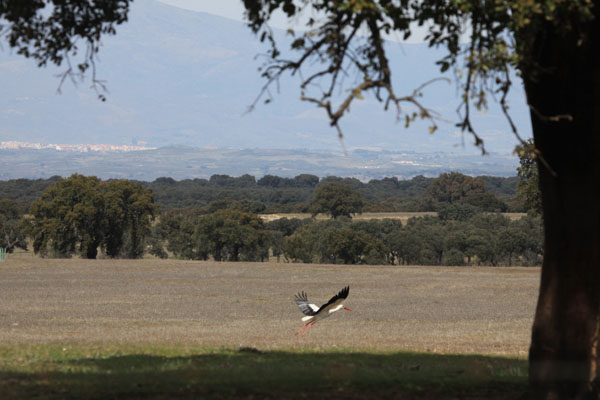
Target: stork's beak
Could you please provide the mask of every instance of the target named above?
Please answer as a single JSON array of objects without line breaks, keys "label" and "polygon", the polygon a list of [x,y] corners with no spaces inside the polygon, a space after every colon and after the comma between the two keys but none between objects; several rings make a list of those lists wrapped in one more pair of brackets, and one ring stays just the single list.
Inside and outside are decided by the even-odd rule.
[{"label": "stork's beak", "polygon": [[352,310],[346,307],[344,307],[342,308],[348,311],[352,311]]}]

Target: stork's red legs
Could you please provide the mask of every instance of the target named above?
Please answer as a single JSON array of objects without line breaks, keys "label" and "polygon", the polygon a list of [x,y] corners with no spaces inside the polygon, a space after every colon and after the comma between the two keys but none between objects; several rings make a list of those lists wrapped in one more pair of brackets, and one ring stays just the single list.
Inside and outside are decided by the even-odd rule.
[{"label": "stork's red legs", "polygon": [[308,324],[308,323],[304,325],[294,334],[297,335],[303,330],[301,329],[304,329]]},{"label": "stork's red legs", "polygon": [[315,323],[316,322],[311,322],[308,326],[304,332],[301,336],[305,336],[305,335]]},{"label": "stork's red legs", "polygon": [[304,332],[303,332],[301,336],[304,336],[308,331],[316,322],[317,321],[312,321],[314,322],[309,322],[301,327],[295,334],[296,335],[298,335],[304,328],[308,326]]}]

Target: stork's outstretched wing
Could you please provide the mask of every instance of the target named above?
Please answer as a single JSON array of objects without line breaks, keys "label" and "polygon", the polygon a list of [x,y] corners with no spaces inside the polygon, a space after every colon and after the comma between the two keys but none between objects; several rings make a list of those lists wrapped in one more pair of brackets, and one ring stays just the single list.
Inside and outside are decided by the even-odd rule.
[{"label": "stork's outstretched wing", "polygon": [[319,309],[315,304],[310,304],[308,301],[306,293],[304,291],[299,293],[295,296],[295,301],[296,303],[299,307],[303,314],[307,315],[308,316],[312,316],[316,314]]},{"label": "stork's outstretched wing", "polygon": [[349,286],[348,286],[344,288],[338,293],[338,294],[334,296],[326,303],[319,307],[319,310],[324,310],[328,307],[334,307],[340,303],[345,299],[348,297],[349,291]]}]

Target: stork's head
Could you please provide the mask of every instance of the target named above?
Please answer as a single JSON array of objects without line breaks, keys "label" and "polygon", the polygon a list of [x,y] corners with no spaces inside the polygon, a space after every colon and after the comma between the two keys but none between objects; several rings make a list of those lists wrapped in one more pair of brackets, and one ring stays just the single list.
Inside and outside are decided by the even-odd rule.
[{"label": "stork's head", "polygon": [[332,313],[343,309],[348,311],[352,311],[352,310],[344,306],[342,305],[344,304],[339,304],[334,308],[329,310],[329,313]]}]

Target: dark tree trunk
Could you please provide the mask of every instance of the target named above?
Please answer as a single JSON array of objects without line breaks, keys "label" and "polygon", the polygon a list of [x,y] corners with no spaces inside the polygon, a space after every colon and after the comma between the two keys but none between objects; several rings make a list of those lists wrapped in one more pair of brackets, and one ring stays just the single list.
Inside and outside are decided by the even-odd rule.
[{"label": "dark tree trunk", "polygon": [[90,244],[89,244],[86,250],[85,258],[90,259],[96,259],[97,257],[99,242],[94,242]]},{"label": "dark tree trunk", "polygon": [[[532,58],[540,67],[536,69],[524,68],[525,88],[530,105],[535,143],[543,157],[538,163],[543,206],[545,237],[545,251],[539,296],[532,333],[530,353],[530,379],[535,397],[543,399],[578,399],[597,398],[600,392],[599,349],[600,321],[600,19],[586,24],[573,23],[573,31],[561,36],[552,25],[536,38]],[[587,36],[582,45],[577,45],[582,33]],[[596,4],[596,15],[600,5]]]}]

